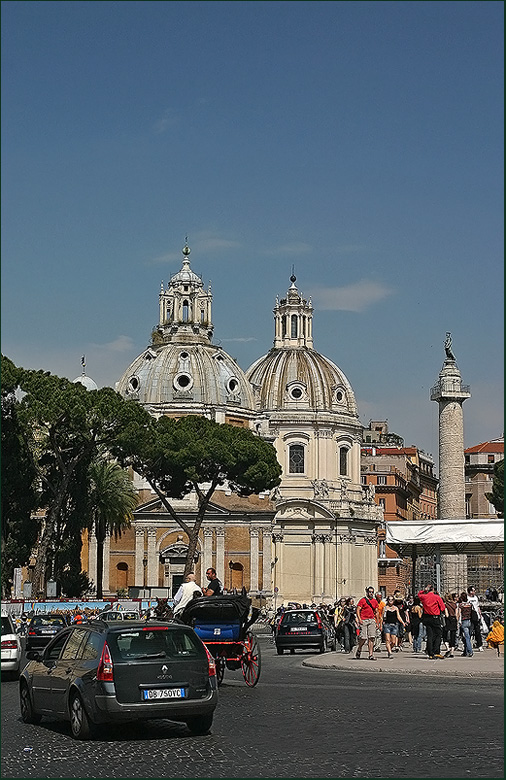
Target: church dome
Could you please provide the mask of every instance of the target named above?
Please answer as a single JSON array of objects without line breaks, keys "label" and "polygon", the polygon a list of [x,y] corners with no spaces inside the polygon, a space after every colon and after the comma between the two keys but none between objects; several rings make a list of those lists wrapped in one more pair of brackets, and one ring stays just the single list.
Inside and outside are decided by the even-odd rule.
[{"label": "church dome", "polygon": [[185,414],[210,412],[210,407],[229,415],[240,410],[247,411],[246,417],[252,417],[254,405],[251,389],[244,373],[232,357],[221,348],[211,343],[213,328],[211,314],[212,296],[210,290],[205,290],[202,279],[191,270],[189,261],[190,249],[185,243],[183,250],[183,262],[181,270],[172,276],[167,287],[162,286],[159,297],[159,324],[153,331],[151,344],[132,362],[116,385],[116,390],[126,398],[137,400],[153,413],[170,413],[178,409]]},{"label": "church dome", "polygon": [[266,355],[260,358],[247,370],[246,375],[253,388],[257,411],[285,410],[293,412],[299,410],[326,411],[357,416],[357,407],[352,387],[343,372],[330,360],[313,349],[312,319],[313,311],[312,305],[301,296],[295,284],[296,278],[292,275],[291,284],[285,299],[277,300],[274,311],[275,327],[274,348]]},{"label": "church dome", "polygon": [[138,400],[142,404],[149,407],[182,406],[188,411],[195,407],[195,411],[202,406],[227,406],[253,410],[253,402],[251,390],[243,371],[231,357],[219,347],[209,344],[182,343],[177,342],[157,347],[149,347],[131,363],[117,384],[115,389],[125,398]]},{"label": "church dome", "polygon": [[346,413],[356,416],[357,408],[353,391],[349,382],[343,372],[330,360],[314,350],[306,348],[274,348],[266,355],[257,360],[246,372],[247,377],[254,389],[258,410],[301,410],[305,409]]}]

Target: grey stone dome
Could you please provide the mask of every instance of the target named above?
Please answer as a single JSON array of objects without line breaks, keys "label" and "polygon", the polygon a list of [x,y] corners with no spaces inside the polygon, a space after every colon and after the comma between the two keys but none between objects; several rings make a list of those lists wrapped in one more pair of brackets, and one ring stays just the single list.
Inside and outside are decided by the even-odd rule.
[{"label": "grey stone dome", "polygon": [[259,411],[288,410],[306,410],[332,411],[357,416],[357,407],[352,387],[343,372],[329,359],[312,349],[303,347],[294,348],[274,348],[266,355],[257,360],[247,371],[246,375],[254,390],[256,407]]},{"label": "grey stone dome", "polygon": [[131,363],[116,385],[116,389],[123,397],[136,400],[147,407],[158,408],[162,412],[167,410],[166,405],[175,406],[194,407],[196,412],[200,411],[202,406],[227,407],[250,410],[254,409],[251,389],[244,373],[235,361],[220,347],[210,344],[184,344],[176,342],[157,347],[153,346],[149,347]]}]

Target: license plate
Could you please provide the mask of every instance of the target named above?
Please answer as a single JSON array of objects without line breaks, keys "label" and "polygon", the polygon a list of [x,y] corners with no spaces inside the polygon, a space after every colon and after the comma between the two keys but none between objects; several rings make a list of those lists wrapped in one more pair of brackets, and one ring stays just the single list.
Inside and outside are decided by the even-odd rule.
[{"label": "license plate", "polygon": [[41,629],[41,633],[44,634],[52,634],[56,633],[56,629],[46,628],[45,629]]},{"label": "license plate", "polygon": [[173,688],[169,689],[151,689],[142,691],[142,696],[143,700],[153,700],[181,698],[185,698],[186,693],[184,688]]},{"label": "license plate", "polygon": [[291,633],[298,632],[307,632],[307,629],[303,627],[295,627],[291,629]]}]

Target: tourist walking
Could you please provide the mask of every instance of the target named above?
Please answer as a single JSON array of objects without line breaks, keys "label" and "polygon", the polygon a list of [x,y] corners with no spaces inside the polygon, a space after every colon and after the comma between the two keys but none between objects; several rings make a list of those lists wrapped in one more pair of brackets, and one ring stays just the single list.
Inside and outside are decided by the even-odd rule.
[{"label": "tourist walking", "polygon": [[361,651],[363,646],[367,641],[369,654],[369,660],[376,660],[373,654],[376,629],[379,625],[378,604],[374,596],[374,588],[369,586],[366,590],[366,595],[357,603],[357,621],[360,629],[360,633],[355,658],[359,659],[361,656]]},{"label": "tourist walking", "polygon": [[456,593],[447,593],[444,600],[446,611],[446,635],[448,648],[444,658],[453,658],[456,645],[457,631],[458,627],[457,618],[457,612],[458,606]]},{"label": "tourist walking", "polygon": [[346,601],[343,613],[344,621],[343,629],[344,641],[344,652],[349,654],[356,644],[357,638],[357,627],[356,608],[353,597],[349,597]]},{"label": "tourist walking", "polygon": [[432,585],[428,585],[417,594],[420,599],[424,612],[422,620],[427,632],[426,653],[430,659],[442,659],[443,657],[440,652],[440,648],[442,636],[441,617],[445,612],[445,605],[439,594],[435,593]]},{"label": "tourist walking", "polygon": [[471,617],[472,625],[472,632],[474,636],[476,647],[479,652],[483,652],[483,642],[481,626],[482,616],[478,598],[474,587],[472,586],[467,587],[468,601],[472,607],[472,613]]},{"label": "tourist walking", "polygon": [[375,595],[375,598],[378,603],[379,626],[376,631],[376,634],[374,646],[374,651],[378,653],[381,649],[382,633],[383,611],[385,607],[386,602],[383,598],[382,593],[378,591]]},{"label": "tourist walking", "polygon": [[422,641],[422,633],[423,623],[422,625],[423,610],[419,596],[415,596],[413,603],[410,610],[410,619],[411,631],[413,646],[413,652],[417,653],[421,651]]},{"label": "tourist walking", "polygon": [[387,658],[393,658],[392,651],[396,651],[399,649],[391,642],[398,637],[400,625],[405,626],[405,622],[402,617],[400,612],[394,601],[394,597],[390,595],[387,598],[385,607],[383,613],[383,624],[382,626],[385,639],[385,643],[387,651]]},{"label": "tourist walking", "polygon": [[341,650],[344,650],[344,612],[346,601],[345,597],[340,598],[335,609],[334,617],[335,623],[335,629],[336,639],[337,643],[341,646]]},{"label": "tourist walking", "polygon": [[472,605],[468,600],[468,596],[466,592],[461,592],[459,599],[457,613],[457,618],[460,623],[464,641],[464,651],[462,654],[463,657],[473,657],[473,650],[471,637],[472,615]]}]

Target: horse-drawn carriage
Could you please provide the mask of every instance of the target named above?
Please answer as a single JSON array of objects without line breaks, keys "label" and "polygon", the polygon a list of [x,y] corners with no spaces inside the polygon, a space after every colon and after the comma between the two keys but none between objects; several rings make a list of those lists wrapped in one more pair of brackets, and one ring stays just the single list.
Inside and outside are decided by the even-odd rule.
[{"label": "horse-drawn carriage", "polygon": [[244,589],[240,595],[228,595],[195,598],[187,605],[178,619],[192,627],[204,643],[215,660],[218,685],[222,682],[226,668],[233,670],[241,669],[246,684],[250,687],[255,686],[259,680],[261,667],[260,650],[256,637],[249,629],[258,617],[260,610],[252,605]]}]

